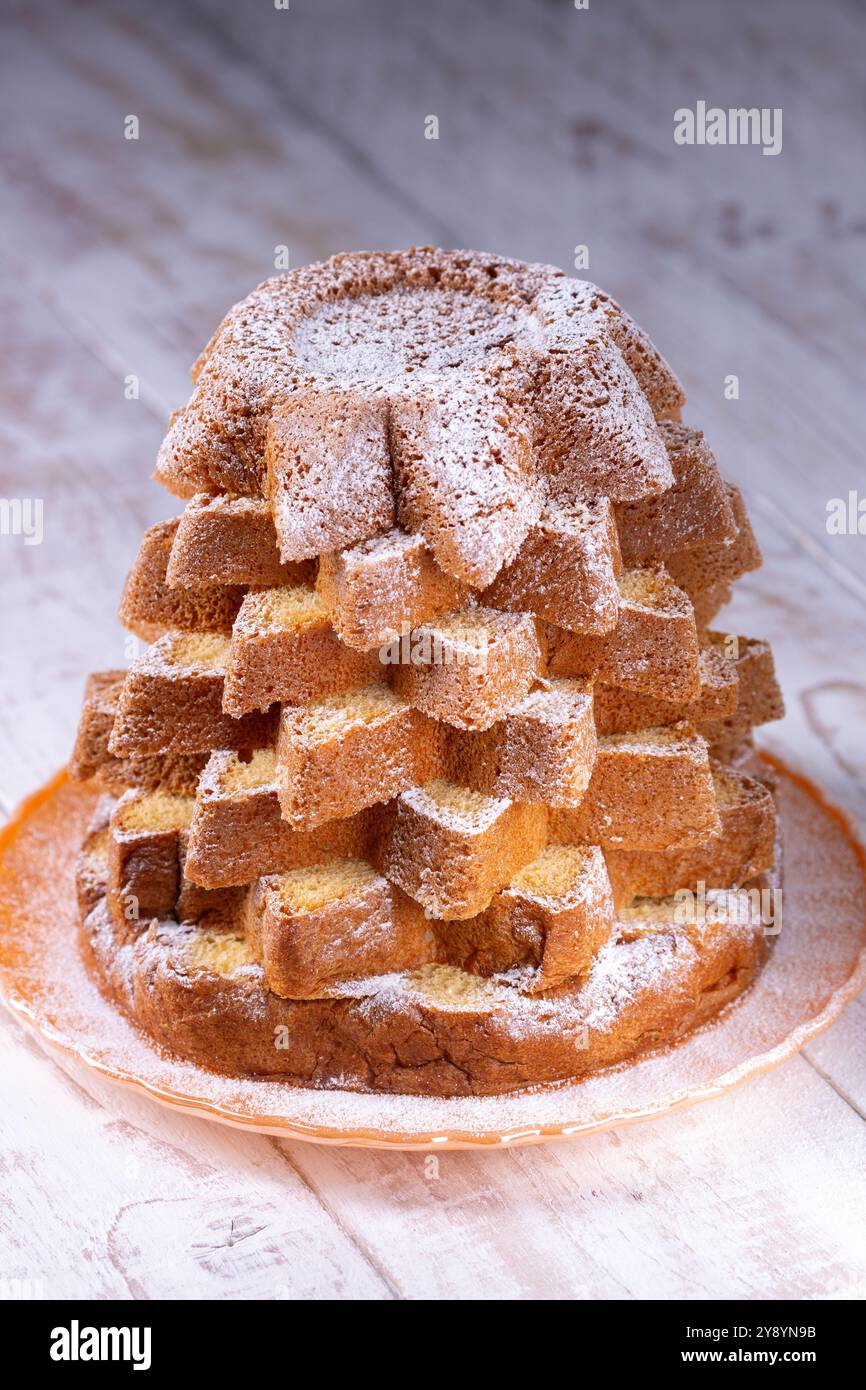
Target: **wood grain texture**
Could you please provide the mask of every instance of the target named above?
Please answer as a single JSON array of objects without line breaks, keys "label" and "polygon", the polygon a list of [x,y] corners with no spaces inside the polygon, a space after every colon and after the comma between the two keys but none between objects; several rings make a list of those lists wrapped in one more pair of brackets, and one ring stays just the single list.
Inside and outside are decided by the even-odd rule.
[{"label": "wood grain texture", "polygon": [[[866,537],[827,535],[826,500],[864,486],[862,408],[866,194],[859,172],[865,30],[854,4],[591,4],[441,2],[434,6],[294,0],[288,12],[223,0],[179,6],[122,0],[47,11],[21,3],[4,7],[6,78],[0,98],[1,306],[7,347],[0,366],[0,496],[44,498],[45,543],[0,536],[3,660],[0,672],[0,801],[5,811],[67,757],[86,671],[129,659],[114,608],[142,529],[177,506],[147,480],[167,413],[188,393],[188,367],[226,307],[272,271],[275,245],[288,245],[293,265],[349,248],[431,242],[471,245],[571,267],[575,244],[589,246],[589,275],[615,294],[654,337],[687,384],[687,420],[705,429],[726,474],[743,484],[767,563],[741,584],[723,625],[772,640],[790,713],[763,738],[860,820],[865,817]],[[229,1132],[164,1111],[45,1055],[4,1015],[0,1277],[41,1280],[46,1296],[385,1299],[856,1296],[866,1292],[866,1255],[852,1213],[864,1210],[865,1006],[861,1000],[800,1057],[742,1091],[660,1122],[540,1150],[425,1156],[322,1150]],[[673,110],[697,101],[784,108],[784,150],[772,159],[751,148],[680,148],[672,142]],[[140,140],[123,140],[125,115],[139,115]],[[424,141],[424,118],[439,116],[440,140]],[[740,399],[724,399],[726,374],[740,377]],[[140,399],[123,398],[127,375],[139,377]]]}]

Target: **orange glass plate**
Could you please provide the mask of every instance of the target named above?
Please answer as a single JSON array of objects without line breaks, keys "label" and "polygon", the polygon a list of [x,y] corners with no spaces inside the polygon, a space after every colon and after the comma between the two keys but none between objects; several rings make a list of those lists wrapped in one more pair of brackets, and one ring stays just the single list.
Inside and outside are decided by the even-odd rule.
[{"label": "orange glass plate", "polygon": [[656,1116],[720,1093],[781,1063],[833,1022],[866,981],[866,858],[842,813],[827,804],[816,789],[771,759],[780,777],[778,800],[785,841],[784,926],[754,987],[712,1023],[669,1050],[571,1084],[497,1097],[442,1099],[300,1089],[279,1082],[227,1078],[165,1055],[103,999],[86,969],[79,950],[73,876],[76,853],[96,794],[60,775],[26,801],[0,835],[0,993],[7,1007],[48,1043],[107,1077],[172,1107],[238,1127],[313,1142],[396,1148],[476,1148],[550,1141]]}]

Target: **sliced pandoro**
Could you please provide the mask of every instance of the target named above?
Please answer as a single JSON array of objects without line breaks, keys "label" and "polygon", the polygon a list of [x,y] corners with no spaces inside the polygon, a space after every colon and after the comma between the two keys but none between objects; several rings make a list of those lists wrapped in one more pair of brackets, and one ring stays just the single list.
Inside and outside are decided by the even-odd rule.
[{"label": "sliced pandoro", "polygon": [[664,558],[668,553],[700,545],[717,545],[732,542],[737,534],[737,525],[729,495],[702,432],[670,420],[659,424],[674,474],[674,485],[657,496],[619,504],[616,508],[616,521],[624,563],[633,566]]},{"label": "sliced pandoro", "polygon": [[360,653],[342,644],[331,625],[328,611],[316,589],[305,585],[266,589],[246,595],[233,627],[223,695],[223,710],[235,717],[256,709],[266,711],[275,701],[291,705],[304,704],[325,695],[355,688],[377,680],[382,674],[377,652]]},{"label": "sliced pandoro", "polygon": [[205,585],[278,586],[305,583],[315,577],[315,567],[310,561],[284,565],[280,561],[274,524],[268,502],[264,498],[198,493],[190,499],[179,519],[171,547],[165,579],[170,588],[186,588]]},{"label": "sliced pandoro", "polygon": [[207,761],[207,752],[191,754],[173,753],[116,757],[109,752],[109,745],[127,672],[123,669],[94,673],[88,678],[73,752],[69,767],[70,777],[80,781],[89,781],[117,795],[130,788],[161,790],[169,794],[194,795],[199,777]]},{"label": "sliced pandoro", "polygon": [[698,659],[700,688],[698,699],[678,702],[666,701],[642,692],[596,682],[593,694],[595,722],[599,734],[623,733],[646,727],[669,725],[685,721],[698,725],[702,720],[726,717],[736,710],[738,699],[739,680],[735,665],[726,660],[711,643],[705,643],[700,650]]},{"label": "sliced pandoro", "polygon": [[161,918],[174,913],[181,884],[180,857],[181,835],[189,825],[193,809],[193,798],[131,791],[120,798],[112,812],[109,830],[108,903],[114,920],[134,933],[154,918]]},{"label": "sliced pandoro", "polygon": [[625,851],[607,847],[604,851],[610,880],[618,906],[630,903],[634,897],[667,897],[682,889],[694,890],[701,881],[707,889],[742,884],[771,868],[774,858],[776,827],[775,805],[770,791],[760,783],[735,769],[714,763],[712,767],[713,785],[720,822],[720,832],[699,845],[675,851]]},{"label": "sliced pandoro", "polygon": [[591,781],[579,809],[551,811],[551,839],[567,843],[586,843],[624,849],[667,850],[698,844],[719,833],[720,825],[706,743],[691,724],[682,724],[600,737]]},{"label": "sliced pandoro", "polygon": [[377,862],[387,877],[423,907],[428,917],[447,920],[469,918],[486,908],[494,894],[541,851],[547,840],[547,808],[490,797],[437,777],[421,786],[414,786],[401,794],[388,812],[377,850]]},{"label": "sliced pandoro", "polygon": [[180,924],[154,923],[142,942],[146,950],[149,937],[159,944],[170,963],[171,975],[191,978],[200,991],[202,976],[213,977],[228,984],[236,984],[259,973],[259,968],[243,930],[237,927],[222,927],[207,922],[203,925],[184,921]]},{"label": "sliced pandoro", "polygon": [[699,632],[703,632],[716,618],[721,609],[731,601],[733,594],[732,586],[724,581],[720,581],[694,593],[692,600],[695,613],[695,619]]},{"label": "sliced pandoro", "polygon": [[391,678],[394,688],[417,709],[434,718],[463,729],[488,729],[526,696],[543,671],[544,661],[537,626],[531,613],[512,614],[478,606],[444,615],[416,628],[407,639],[393,644]]},{"label": "sliced pandoro", "polygon": [[248,889],[246,885],[206,887],[192,880],[188,874],[190,826],[181,830],[179,842],[179,887],[173,914],[179,922],[192,921],[225,929],[231,928],[240,929],[241,919]]},{"label": "sliced pandoro", "polygon": [[417,1002],[425,1015],[462,1016],[459,1021],[470,1028],[476,1022],[482,1024],[489,1015],[509,1006],[514,998],[514,991],[501,983],[446,963],[427,963],[405,974],[400,981],[401,991],[409,1002]]},{"label": "sliced pandoro", "polygon": [[332,391],[294,392],[269,418],[265,456],[268,493],[282,561],[306,560],[379,534],[394,525],[393,481],[387,434],[387,400],[361,391]]},{"label": "sliced pandoro", "polygon": [[431,958],[433,935],[420,908],[362,858],[335,858],[328,861],[261,878],[250,892],[245,912],[246,932],[252,955],[262,963],[266,986],[284,998],[313,999],[332,992],[334,987],[351,980],[410,969]]},{"label": "sliced pandoro", "polygon": [[180,518],[156,524],[145,532],[136,560],[125,582],[118,617],[128,629],[146,641],[153,641],[168,630],[200,632],[230,632],[245,592],[237,585],[203,585],[189,589],[173,589],[167,583],[168,566]]},{"label": "sliced pandoro", "polygon": [[346,549],[322,555],[319,561],[316,587],[341,641],[357,651],[365,652],[384,644],[430,618],[459,608],[467,597],[468,587],[439,568],[420,534],[411,534],[393,527],[388,533],[361,542]]},{"label": "sliced pandoro", "polygon": [[620,609],[618,626],[610,633],[599,637],[550,629],[548,667],[551,675],[578,677],[594,676],[607,684],[638,690],[671,702],[697,699],[700,691],[699,644],[693,608],[686,594],[673,583],[663,566],[625,569],[619,577]]},{"label": "sliced pandoro", "polygon": [[248,891],[247,886],[237,886],[213,888],[205,888],[195,883],[187,877],[183,837],[181,838],[180,877],[178,895],[174,909],[174,915],[179,922],[196,922],[203,926],[211,926],[223,929],[239,929]]},{"label": "sliced pandoro", "polygon": [[107,891],[111,816],[117,800],[109,794],[103,794],[99,798],[93,811],[77,858],[75,875],[77,903],[82,920],[105,895]]},{"label": "sliced pandoro", "polygon": [[620,596],[616,581],[622,565],[612,505],[607,497],[588,502],[577,501],[570,505],[549,502],[535,526],[531,529],[513,562],[503,569],[481,598],[490,607],[519,611],[529,611],[564,629],[599,634],[615,629],[619,616]]},{"label": "sliced pandoro", "polygon": [[600,847],[550,844],[538,856],[515,875],[508,886],[495,895],[487,909],[473,919],[443,923],[438,930],[439,949],[445,961],[473,974],[489,976],[518,970],[518,984],[527,993],[540,993],[586,973],[600,948],[610,939],[614,924],[614,903]]},{"label": "sliced pandoro", "polygon": [[96,778],[111,757],[108,746],[117,713],[120,696],[127,673],[123,670],[110,670],[93,673],[88,676],[73,750],[69,765],[70,774],[75,780],[86,781]]},{"label": "sliced pandoro", "polygon": [[443,738],[443,766],[449,779],[487,794],[517,801],[562,806],[578,806],[589,783],[596,754],[596,733],[593,712],[593,693],[591,681],[552,679],[541,688],[532,691],[489,730],[476,732],[447,728]]},{"label": "sliced pandoro", "polygon": [[761,567],[762,559],[740,489],[727,482],[725,487],[737,528],[736,534],[732,539],[716,543],[712,542],[670,552],[665,557],[665,565],[674,581],[691,597],[697,612],[708,607],[718,598],[724,602],[720,597],[727,589],[729,597],[730,585],[745,574]]},{"label": "sliced pandoro", "polygon": [[[742,967],[742,950],[746,950],[746,969],[752,956],[751,974],[765,951],[765,926],[760,903],[756,903],[750,889],[721,887],[707,890],[702,898],[680,894],[651,898],[636,898],[631,904],[618,908],[615,932],[616,948],[626,950],[637,945],[652,951],[655,942],[667,938],[675,943],[678,950],[688,949],[688,943],[706,957],[713,955],[730,962],[729,969],[738,972]],[[717,976],[716,988],[723,990],[726,985],[734,984],[732,995],[742,992],[735,973],[733,980],[726,972]]]},{"label": "sliced pandoro", "polygon": [[390,799],[415,782],[429,755],[431,739],[426,720],[385,684],[376,683],[345,693],[328,696],[304,706],[282,707],[277,746],[277,774],[280,804],[284,818],[296,829],[312,829],[333,819],[351,816],[369,806]]},{"label": "sliced pandoro", "polygon": [[390,409],[390,443],[397,489],[398,520],[405,530],[422,534],[440,569],[478,590],[490,585],[502,567],[513,559],[539,515],[543,498],[537,475],[531,437],[524,411],[511,405],[497,388],[471,381],[461,383],[453,376],[439,379],[435,386],[392,399]]},{"label": "sliced pandoro", "polygon": [[109,742],[109,751],[117,757],[159,753],[198,753],[218,747],[242,749],[265,746],[273,741],[274,721],[268,714],[252,713],[235,720],[222,710],[225,671],[230,652],[229,638],[213,633],[167,633],[130,667],[120,696],[117,714]]},{"label": "sliced pandoro", "polygon": [[594,335],[561,345],[563,350],[540,356],[538,365],[535,444],[543,463],[550,495],[565,502],[606,496],[620,503],[658,494],[673,485],[673,471],[650,405],[614,341],[604,341]]},{"label": "sliced pandoro", "polygon": [[264,874],[279,873],[317,863],[333,855],[356,857],[363,854],[366,842],[366,826],[363,814],[330,821],[310,831],[295,830],[282,816],[279,798],[277,761],[274,749],[257,749],[247,761],[231,750],[214,751],[200,781],[189,831],[185,868],[188,879],[208,889],[247,884]]},{"label": "sliced pandoro", "polygon": [[730,762],[754,727],[785,717],[784,700],[776,675],[772,650],[768,642],[739,635],[707,630],[706,639],[736,673],[738,681],[738,703],[733,713],[724,717],[700,721],[699,729],[708,742],[712,756],[724,763]]}]

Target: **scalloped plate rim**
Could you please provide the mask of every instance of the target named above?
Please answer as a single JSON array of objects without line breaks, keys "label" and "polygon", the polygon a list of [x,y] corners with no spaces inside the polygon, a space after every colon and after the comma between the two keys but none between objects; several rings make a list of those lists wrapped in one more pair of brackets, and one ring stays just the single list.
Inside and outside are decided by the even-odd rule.
[{"label": "scalloped plate rim", "polygon": [[[763,1052],[756,1053],[711,1080],[660,1096],[646,1105],[595,1116],[579,1122],[469,1131],[457,1124],[452,1129],[392,1133],[371,1128],[344,1128],[313,1125],[288,1114],[280,1118],[245,1114],[202,1097],[161,1086],[103,1058],[94,1056],[63,1033],[51,1018],[42,1018],[21,992],[11,971],[0,970],[0,1001],[38,1041],[52,1051],[84,1065],[109,1081],[177,1112],[215,1122],[240,1130],[317,1144],[404,1150],[484,1149],[561,1141],[627,1124],[642,1123],[704,1101],[718,1097],[782,1064],[834,1023],[848,1003],[866,986],[866,941],[851,972],[833,989],[820,1012],[796,1025],[786,1036]],[[839,827],[859,861],[861,872],[866,880],[866,854],[845,813],[826,799],[820,789],[792,770],[780,759],[762,750],[759,757],[806,793]],[[30,818],[70,781],[64,768],[21,802],[0,831],[0,856],[25,829]],[[705,1036],[744,1001],[744,995],[714,1020],[684,1039],[675,1050],[681,1052],[691,1037]],[[567,1082],[526,1091],[527,1097],[579,1088],[581,1083]],[[137,1028],[134,1033],[158,1061],[163,1055]],[[186,1061],[185,1066],[212,1079],[214,1074]],[[635,1063],[625,1063],[610,1069],[609,1074],[623,1073]],[[303,1088],[286,1086],[287,1100]],[[396,1098],[385,1095],[379,1097],[384,1108]],[[512,1103],[519,1105],[521,1095],[515,1094]],[[764,969],[772,968],[772,956]]]}]

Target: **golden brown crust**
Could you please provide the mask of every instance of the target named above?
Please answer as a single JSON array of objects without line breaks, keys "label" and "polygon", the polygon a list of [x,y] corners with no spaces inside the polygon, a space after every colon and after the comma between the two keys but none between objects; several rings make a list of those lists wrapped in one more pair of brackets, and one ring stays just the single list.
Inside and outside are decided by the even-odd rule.
[{"label": "golden brown crust", "polygon": [[309,582],[315,578],[315,565],[310,562],[284,565],[280,562],[273,520],[267,500],[200,493],[191,498],[179,519],[166,572],[167,583],[172,589],[206,585],[271,586]]},{"label": "golden brown crust", "polygon": [[618,621],[620,600],[616,579],[622,567],[616,524],[609,499],[601,497],[592,502],[582,502],[568,508],[549,503],[527,535],[515,559],[503,569],[482,596],[483,603],[514,611],[531,611],[547,621],[576,632],[601,633],[612,631]]},{"label": "golden brown crust", "polygon": [[601,635],[569,632],[548,626],[549,673],[564,676],[595,676],[608,684],[636,690],[669,702],[685,702],[697,699],[700,693],[699,641],[693,608],[688,596],[673,583],[663,566],[624,569],[618,580],[620,595],[619,619],[615,630]]},{"label": "golden brown crust", "polygon": [[685,724],[601,738],[590,784],[578,809],[551,811],[551,832],[554,838],[569,843],[585,843],[631,850],[666,850],[698,844],[719,831],[719,822],[706,744],[691,725]]},{"label": "golden brown crust", "polygon": [[120,670],[92,673],[88,680],[69,771],[72,778],[78,781],[91,781],[105,791],[120,795],[129,788],[158,789],[177,795],[194,795],[200,775],[208,759],[208,752],[186,754],[169,752],[150,755],[115,756],[108,749],[127,672]]},{"label": "golden brown crust", "polygon": [[[238,933],[206,934],[189,925],[155,924],[131,943],[119,937],[101,899],[83,921],[83,941],[104,991],[146,1032],[169,1051],[218,1072],[268,1077],[306,1086],[427,1095],[491,1094],[579,1077],[667,1045],[714,1016],[751,984],[766,949],[762,929],[714,924],[697,937],[678,927],[607,947],[586,983],[535,998],[483,980],[481,998],[446,1002],[424,987],[426,978],[386,977],[377,993],[308,1001],[283,1000],[263,987],[261,968],[251,960]],[[233,968],[228,975],[212,967],[227,957]]]},{"label": "golden brown crust", "polygon": [[[458,380],[481,405],[486,423],[478,442],[507,417],[503,455],[515,459],[510,501],[526,522],[506,527],[517,549],[530,519],[521,478],[528,463],[533,474],[542,468],[567,492],[592,490],[624,500],[662,491],[671,481],[670,465],[654,417],[675,413],[683,398],[678,381],[647,338],[610,298],[590,283],[565,278],[559,270],[472,252],[414,248],[404,252],[343,255],[265,282],[229,313],[196,364],[194,393],[187,407],[174,415],[158,461],[157,477],[181,497],[214,490],[262,496],[266,485],[265,455],[271,436],[282,448],[281,413],[313,391],[396,404],[429,401],[425,430],[448,402],[449,382]],[[431,492],[423,484],[410,505],[426,511],[429,544],[443,568],[456,574],[467,564],[482,584],[486,566],[453,533],[454,518],[441,518]],[[429,459],[443,484],[440,423]],[[391,436],[392,463],[398,479],[408,452]],[[440,542],[456,564],[443,563]],[[410,466],[407,480],[414,486],[418,473]]]},{"label": "golden brown crust", "polygon": [[495,892],[509,883],[514,873],[537,856],[547,842],[547,808],[488,797],[437,778],[422,787],[413,787],[398,798],[391,811],[378,848],[377,861],[389,879],[420,904],[431,918],[451,920],[471,917],[486,908]]},{"label": "golden brown crust", "polygon": [[699,546],[725,547],[735,540],[738,530],[730,495],[720,476],[715,460],[701,432],[680,424],[665,421],[660,427],[674,474],[674,485],[660,495],[618,505],[616,509],[616,520],[623,560],[628,565],[637,565],[660,559],[671,553]]},{"label": "golden brown crust", "polygon": [[331,626],[329,616],[315,590],[304,586],[289,586],[247,594],[234,624],[226,672],[222,709],[235,718],[254,710],[265,712],[276,702],[296,706],[325,696],[380,680],[382,672],[377,652],[358,652],[343,644]]},{"label": "golden brown crust", "polygon": [[740,885],[769,870],[773,865],[776,829],[775,803],[768,789],[736,769],[714,764],[713,773],[721,828],[719,834],[699,845],[671,851],[624,851],[609,847],[604,853],[608,872],[617,904],[629,903],[634,897],[663,897],[682,889],[694,890],[701,881],[705,888],[722,888],[732,884]]},{"label": "golden brown crust", "polygon": [[341,640],[349,647],[364,652],[383,645],[436,615],[460,609],[468,596],[468,589],[437,566],[421,537],[393,528],[385,534],[347,549],[321,555],[315,585]]},{"label": "golden brown crust", "polygon": [[[432,935],[421,908],[363,860],[336,859],[309,869],[261,878],[249,893],[243,918],[246,939],[253,957],[262,963],[265,987],[283,998],[310,1000],[338,992],[342,982],[404,970],[423,965],[430,958]],[[348,867],[353,880],[338,889],[325,890],[316,902],[304,904],[297,888],[321,886],[322,880],[343,874]]]},{"label": "golden brown crust", "polygon": [[577,1076],[673,1040],[746,987],[764,952],[761,923],[679,913],[682,881],[760,873],[772,860],[770,795],[730,769],[710,769],[707,748],[739,747],[755,723],[782,710],[766,648],[754,643],[736,661],[704,624],[757,553],[738,493],[724,484],[700,434],[678,422],[682,391],[647,337],[607,295],[545,267],[425,248],[402,253],[348,255],[267,283],[233,309],[197,363],[192,401],[172,418],[157,477],[190,502],[183,517],[148,531],[124,593],[123,618],[155,646],[119,679],[110,672],[89,689],[75,756],[77,774],[130,792],[98,816],[85,841],[77,880],[85,940],[106,991],[164,1046],[212,1067],[315,1085],[437,1094],[488,1093]]},{"label": "golden brown crust", "polygon": [[109,753],[118,758],[208,752],[215,747],[252,749],[268,745],[274,738],[275,718],[259,711],[234,719],[222,711],[226,663],[231,649],[228,639],[217,633],[164,633],[129,669],[119,696],[117,713],[109,740]]},{"label": "golden brown crust", "polygon": [[180,518],[156,524],[146,531],[135,562],[126,580],[118,615],[121,623],[145,641],[153,641],[168,630],[230,632],[245,594],[240,586],[202,584],[186,589],[168,587],[167,572]]},{"label": "golden brown crust", "polygon": [[537,623],[530,613],[511,614],[478,606],[424,623],[413,631],[409,661],[402,660],[404,653],[395,642],[396,662],[384,669],[390,672],[393,688],[422,713],[464,730],[486,730],[503,719],[509,710],[524,698],[544,669],[544,656]]}]

